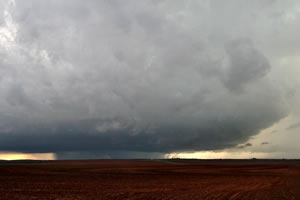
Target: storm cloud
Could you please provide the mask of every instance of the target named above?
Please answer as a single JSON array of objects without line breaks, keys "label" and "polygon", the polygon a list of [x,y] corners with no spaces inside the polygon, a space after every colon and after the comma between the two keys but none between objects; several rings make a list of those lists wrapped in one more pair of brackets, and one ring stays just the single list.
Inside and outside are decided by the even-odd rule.
[{"label": "storm cloud", "polygon": [[[77,0],[53,0],[49,1],[33,0],[5,0],[0,5],[0,96],[0,150],[7,151],[38,152],[54,152],[58,153],[76,151],[99,152],[115,151],[156,152],[164,153],[182,151],[213,150],[235,147],[246,142],[252,136],[286,116],[287,112],[282,93],[269,76],[272,64],[261,48],[265,31],[256,29],[265,23],[273,20],[279,3],[275,1],[228,1],[224,2],[216,1],[143,1],[131,0],[127,1],[115,0],[108,1],[96,0],[81,1]],[[257,11],[264,8],[264,15]]]}]

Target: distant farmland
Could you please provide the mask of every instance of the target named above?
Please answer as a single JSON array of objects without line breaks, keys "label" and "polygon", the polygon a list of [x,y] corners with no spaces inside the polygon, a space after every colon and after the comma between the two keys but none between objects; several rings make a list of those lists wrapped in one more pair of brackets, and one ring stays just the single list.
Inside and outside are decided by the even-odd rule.
[{"label": "distant farmland", "polygon": [[42,200],[79,200],[108,199],[165,199],[163,200],[171,199],[186,200],[197,199],[248,199],[252,200],[257,199],[300,199],[298,191],[300,187],[300,161],[295,160],[291,161],[287,160],[175,160],[97,160],[75,161],[36,161],[0,162],[0,200],[31,200],[35,199]]}]

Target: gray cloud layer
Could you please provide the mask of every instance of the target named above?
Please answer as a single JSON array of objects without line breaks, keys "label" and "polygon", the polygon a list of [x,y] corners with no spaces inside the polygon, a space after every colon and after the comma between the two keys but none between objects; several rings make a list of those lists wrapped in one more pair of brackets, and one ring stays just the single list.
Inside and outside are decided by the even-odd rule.
[{"label": "gray cloud layer", "polygon": [[[89,151],[114,151],[118,150],[152,152],[162,152],[222,149],[244,143],[247,139],[285,116],[286,109],[280,92],[268,76],[272,65],[259,47],[262,33],[257,33],[255,28],[262,26],[257,20],[271,21],[279,4],[274,1],[226,1],[226,5],[219,1],[123,1],[119,0],[105,1],[54,0],[50,1],[31,0],[4,1],[0,5],[0,43],[0,132],[0,150],[11,151],[38,152]],[[265,9],[265,16],[256,11],[261,8]]]}]

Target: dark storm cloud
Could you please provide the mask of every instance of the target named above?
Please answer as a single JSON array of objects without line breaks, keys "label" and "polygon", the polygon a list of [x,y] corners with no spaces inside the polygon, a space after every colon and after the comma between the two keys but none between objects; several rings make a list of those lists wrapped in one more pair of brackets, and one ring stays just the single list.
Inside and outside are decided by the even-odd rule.
[{"label": "dark storm cloud", "polygon": [[226,47],[226,51],[228,52],[230,65],[226,71],[227,75],[226,77],[225,84],[230,90],[236,91],[240,91],[247,83],[255,81],[260,78],[265,76],[267,72],[270,68],[270,66],[267,60],[262,53],[255,49],[251,41],[245,40],[236,40],[229,43]]},{"label": "dark storm cloud", "polygon": [[6,47],[0,50],[0,84],[0,150],[31,152],[56,152],[63,156],[61,152],[82,151],[106,152],[117,151],[152,152],[163,152],[224,149],[243,143],[262,129],[268,127],[285,116],[285,107],[280,93],[267,76],[271,67],[267,58],[253,41],[250,29],[245,23],[250,23],[252,19],[251,12],[259,7],[259,3],[249,3],[249,12],[238,13],[241,21],[233,23],[230,9],[237,11],[234,2],[227,6],[228,13],[217,12],[218,6],[209,1],[185,3],[181,1],[96,1],[92,0],[84,1],[62,1],[18,0],[0,4],[1,12],[6,14],[2,28],[1,44]]}]

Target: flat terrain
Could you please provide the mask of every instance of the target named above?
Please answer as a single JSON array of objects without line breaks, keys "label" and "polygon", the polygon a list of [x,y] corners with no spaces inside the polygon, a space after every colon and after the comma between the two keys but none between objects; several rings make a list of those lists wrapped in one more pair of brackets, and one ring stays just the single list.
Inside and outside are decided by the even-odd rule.
[{"label": "flat terrain", "polygon": [[252,200],[259,199],[270,199],[274,200],[279,199],[300,199],[300,161],[295,160],[291,161],[287,160],[89,160],[85,161],[30,161],[0,162],[0,200],[66,200],[121,199],[138,199],[142,200],[153,199],[169,200],[174,199],[182,200],[203,199],[248,199]]}]

